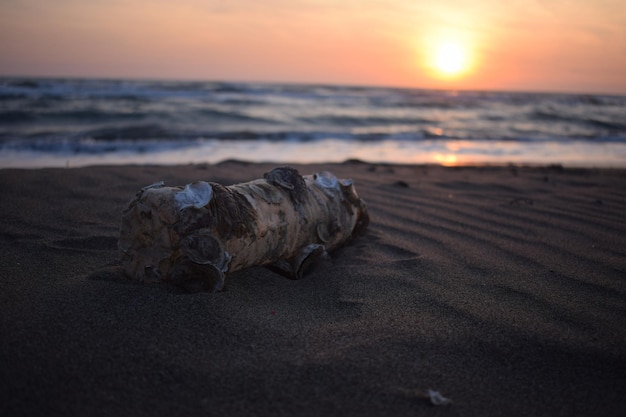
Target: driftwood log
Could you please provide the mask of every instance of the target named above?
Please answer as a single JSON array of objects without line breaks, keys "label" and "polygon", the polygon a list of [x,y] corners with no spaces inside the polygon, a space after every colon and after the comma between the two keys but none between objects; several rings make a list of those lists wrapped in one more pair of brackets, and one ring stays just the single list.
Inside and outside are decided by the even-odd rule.
[{"label": "driftwood log", "polygon": [[325,252],[335,249],[366,228],[369,218],[365,204],[358,196],[351,180],[339,180],[332,173],[324,172],[303,177],[294,168],[282,167],[266,173],[263,179],[229,186],[201,181],[189,184],[184,187],[165,187],[162,182],[145,187],[131,200],[122,215],[119,244],[124,271],[132,278],[144,282],[167,282],[184,287],[191,291],[219,291],[224,287],[225,274],[255,265],[272,266],[294,278],[300,278],[309,264]]}]

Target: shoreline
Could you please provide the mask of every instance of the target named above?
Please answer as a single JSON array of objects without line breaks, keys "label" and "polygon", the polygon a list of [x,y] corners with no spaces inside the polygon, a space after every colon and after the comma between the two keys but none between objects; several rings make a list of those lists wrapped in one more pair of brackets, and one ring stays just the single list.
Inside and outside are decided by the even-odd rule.
[{"label": "shoreline", "polygon": [[[514,165],[544,166],[557,164],[575,168],[626,168],[626,143],[613,142],[597,143],[584,141],[552,142],[468,141],[438,139],[415,142],[399,140],[389,140],[365,142],[335,139],[310,141],[230,140],[203,140],[186,143],[157,141],[138,144],[134,142],[100,143],[88,141],[82,144],[75,144],[78,150],[54,153],[5,149],[0,154],[0,168],[21,168],[80,167],[107,165],[140,165],[144,164],[170,166],[193,164],[218,164],[231,159],[263,164],[284,164],[289,163],[304,164],[341,163],[348,160],[359,160],[374,164],[434,164],[448,166]],[[116,150],[111,152],[104,149],[112,145]],[[138,146],[146,146],[143,150]]]},{"label": "shoreline", "polygon": [[[171,186],[201,180],[230,184],[257,179],[277,165],[228,160],[218,164],[89,166],[84,168],[0,169],[0,261],[1,281],[0,355],[5,363],[0,372],[0,413],[10,415],[207,415],[432,415],[537,416],[620,416],[626,408],[626,388],[621,382],[626,371],[626,256],[626,169],[578,168],[518,165],[445,167],[437,165],[374,164],[355,160],[340,163],[292,164],[302,175],[327,170],[342,178],[353,178],[358,195],[365,200],[372,219],[366,234],[338,250],[300,280],[289,280],[265,268],[254,267],[228,275],[225,291],[213,294],[186,294],[165,285],[143,285],[128,281],[121,273],[117,244],[121,210],[141,187],[161,180]],[[430,388],[453,401],[447,406],[432,406],[427,394]]]}]

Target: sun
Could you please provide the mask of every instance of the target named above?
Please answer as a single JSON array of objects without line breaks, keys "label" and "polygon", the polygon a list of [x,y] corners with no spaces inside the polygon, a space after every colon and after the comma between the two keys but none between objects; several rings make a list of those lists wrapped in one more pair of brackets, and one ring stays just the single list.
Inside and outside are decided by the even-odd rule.
[{"label": "sun", "polygon": [[471,59],[468,47],[462,43],[457,41],[445,40],[434,44],[431,48],[431,67],[433,75],[438,78],[447,79],[453,79],[458,78],[471,71]]},{"label": "sun", "polygon": [[466,67],[466,57],[462,48],[458,43],[446,42],[438,46],[435,61],[435,65],[438,70],[444,74],[452,75],[460,73]]}]

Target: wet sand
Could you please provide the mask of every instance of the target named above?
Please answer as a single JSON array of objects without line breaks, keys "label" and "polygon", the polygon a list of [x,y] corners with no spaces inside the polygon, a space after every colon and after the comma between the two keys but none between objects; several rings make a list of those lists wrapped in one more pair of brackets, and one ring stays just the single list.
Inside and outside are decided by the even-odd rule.
[{"label": "wet sand", "polygon": [[[120,212],[139,188],[163,179],[167,185],[182,185],[199,179],[230,184],[260,177],[275,166],[231,161],[215,165],[90,167],[74,169],[0,170],[0,339],[0,415],[124,415],[167,416],[178,415],[393,416],[438,415],[523,416],[619,416],[626,412],[626,170],[563,169],[559,167],[462,167],[372,165],[355,161],[342,164],[295,165],[303,175],[328,169],[341,178],[352,178],[372,217],[368,232],[338,251],[300,280],[289,280],[265,268],[255,267],[229,275],[223,293],[186,294],[168,285],[144,285],[128,281],[121,272],[117,246]],[[453,400],[451,405],[433,406],[426,395],[430,388]]]}]

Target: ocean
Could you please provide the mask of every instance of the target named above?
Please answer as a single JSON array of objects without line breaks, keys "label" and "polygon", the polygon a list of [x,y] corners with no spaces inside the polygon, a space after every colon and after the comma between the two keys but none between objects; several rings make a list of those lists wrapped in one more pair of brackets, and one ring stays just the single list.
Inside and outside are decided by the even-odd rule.
[{"label": "ocean", "polygon": [[607,167],[626,168],[626,96],[611,95],[431,90],[351,86],[213,82],[72,79],[0,78],[0,167],[57,167],[111,164],[161,164],[214,163],[230,159],[258,162],[294,163],[337,162],[353,159],[376,163],[407,163],[457,165],[486,164],[558,164],[568,167]]}]

